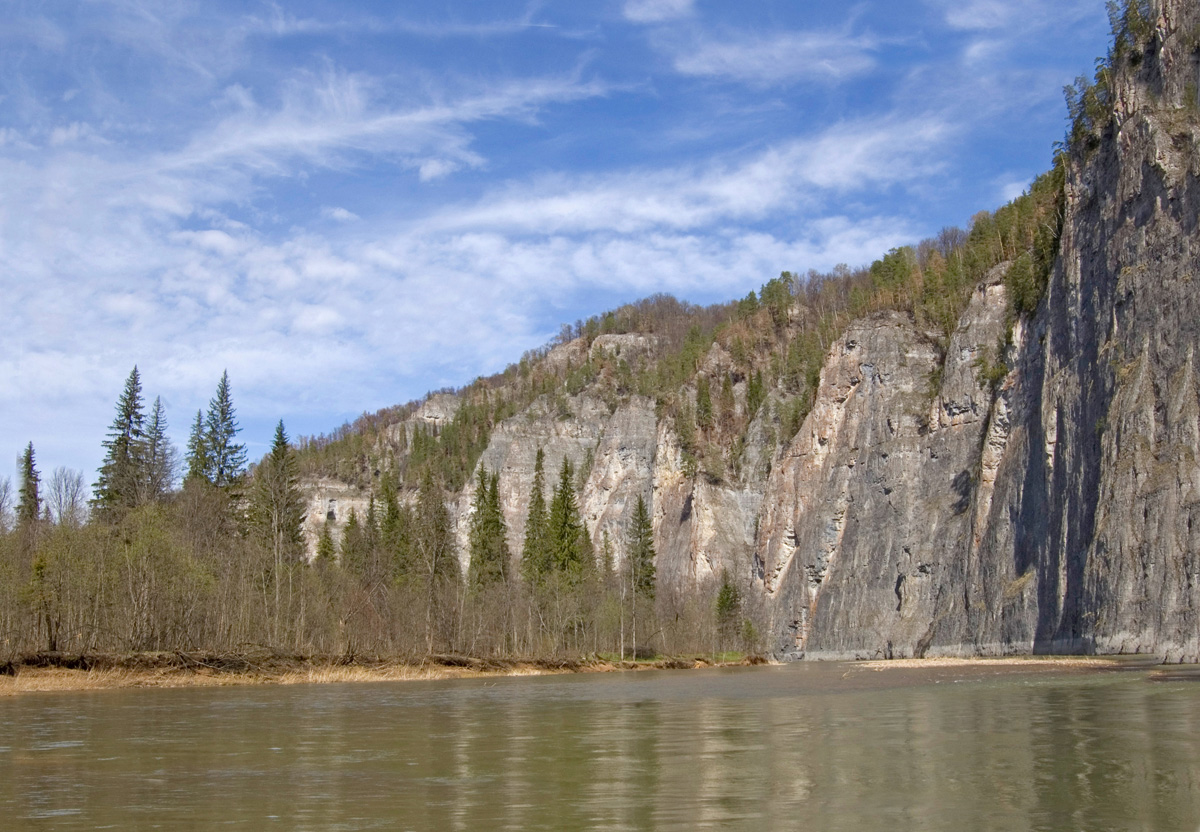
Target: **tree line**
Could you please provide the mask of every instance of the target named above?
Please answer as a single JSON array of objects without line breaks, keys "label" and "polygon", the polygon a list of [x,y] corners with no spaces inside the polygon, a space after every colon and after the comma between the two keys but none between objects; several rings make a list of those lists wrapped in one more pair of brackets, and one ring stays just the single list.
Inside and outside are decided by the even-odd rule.
[{"label": "tree line", "polygon": [[145,407],[140,373],[135,366],[117,400],[116,413],[103,442],[104,458],[86,503],[82,475],[54,476],[47,492],[30,442],[18,463],[17,492],[0,479],[0,652],[244,651],[264,648],[293,653],[417,658],[434,653],[461,652],[477,655],[547,657],[600,653],[628,657],[654,650],[705,652],[743,646],[740,631],[721,629],[714,595],[664,619],[656,605],[653,532],[645,499],[639,499],[627,540],[592,540],[580,514],[574,469],[564,458],[554,487],[547,484],[544,455],[539,451],[521,552],[512,553],[500,500],[500,476],[478,465],[465,571],[461,567],[436,451],[421,465],[391,466],[375,485],[364,517],[351,512],[339,535],[331,523],[321,523],[315,558],[310,560],[303,531],[306,518],[297,451],[280,420],[268,453],[253,466],[248,465],[226,372],[206,410],[197,412],[183,456],[168,439],[166,415],[160,397]]}]

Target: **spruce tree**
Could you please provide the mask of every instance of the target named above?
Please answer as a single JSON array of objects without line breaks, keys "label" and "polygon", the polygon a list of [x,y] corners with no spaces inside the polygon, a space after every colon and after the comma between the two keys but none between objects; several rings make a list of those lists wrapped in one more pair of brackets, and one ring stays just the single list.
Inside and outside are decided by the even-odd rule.
[{"label": "spruce tree", "polygon": [[251,500],[251,519],[260,540],[272,552],[277,568],[285,561],[299,559],[303,546],[302,525],[305,514],[303,502],[299,488],[296,461],[281,419],[276,428],[271,449],[255,470]]},{"label": "spruce tree", "polygon": [[161,397],[156,397],[145,432],[144,465],[139,503],[159,502],[170,492],[176,474],[177,452],[166,433],[168,426]]},{"label": "spruce tree", "polygon": [[371,545],[363,526],[359,521],[355,510],[351,509],[341,537],[340,550],[340,562],[342,567],[353,574],[360,576],[364,574],[369,557]]},{"label": "spruce tree", "polygon": [[412,537],[413,548],[419,568],[428,581],[437,581],[449,579],[457,580],[460,576],[458,561],[454,552],[454,539],[451,530],[451,518],[445,504],[442,488],[434,479],[431,471],[427,467],[422,476],[413,518],[414,527]]},{"label": "spruce tree", "polygon": [[747,415],[750,419],[754,418],[762,404],[765,397],[765,391],[762,371],[760,369],[755,371],[749,380],[747,391]]},{"label": "spruce tree", "polygon": [[41,515],[41,503],[39,495],[39,482],[40,478],[36,466],[33,444],[30,442],[20,458],[18,466],[21,478],[16,516],[18,527],[28,527],[37,523]]},{"label": "spruce tree", "polygon": [[631,584],[635,594],[652,600],[655,595],[656,574],[652,524],[644,499],[639,496],[631,526],[628,533],[627,554]]},{"label": "spruce tree", "polygon": [[485,467],[481,464],[478,471],[472,517],[469,535],[470,551],[469,580],[473,589],[480,589],[490,584],[506,579],[509,555],[506,538],[507,532],[499,502],[498,485],[498,474],[494,473],[489,477]]},{"label": "spruce tree", "polygon": [[511,561],[511,553],[508,544],[508,531],[500,501],[499,490],[499,471],[493,471],[490,479],[488,500],[491,521],[492,561],[499,566],[500,580],[507,580]]},{"label": "spruce tree", "polygon": [[575,579],[580,575],[584,566],[584,552],[583,539],[585,532],[576,499],[570,462],[564,457],[559,481],[552,500],[548,522],[548,536],[552,568]]},{"label": "spruce tree", "polygon": [[205,434],[203,412],[197,409],[196,417],[190,433],[186,451],[186,457],[187,467],[186,480],[195,482],[202,481],[207,481],[207,474],[209,467],[209,459]]},{"label": "spruce tree", "polygon": [[[378,521],[378,547],[382,555],[382,561],[390,565],[390,571],[397,580],[404,581],[409,580],[419,573],[412,551],[412,514],[408,506],[402,506],[399,501],[397,477],[394,471],[389,471],[382,477],[379,499],[383,515]],[[373,502],[368,513],[368,532],[372,524],[371,512],[376,508]]]},{"label": "spruce tree", "polygon": [[738,590],[729,577],[727,571],[722,570],[722,582],[715,603],[716,623],[721,634],[723,642],[727,642],[736,631],[741,607],[741,598]]},{"label": "spruce tree", "polygon": [[321,531],[319,535],[316,550],[316,560],[322,563],[333,563],[336,557],[337,548],[332,536],[331,525],[329,522],[322,523]]},{"label": "spruce tree", "polygon": [[525,580],[533,584],[540,585],[549,569],[550,563],[548,542],[547,513],[544,492],[544,451],[539,448],[536,455],[533,481],[531,489],[529,508],[525,528],[522,555],[522,569]]},{"label": "spruce tree", "polygon": [[116,520],[138,504],[146,471],[146,438],[139,371],[135,365],[117,402],[117,414],[109,430],[108,437],[102,444],[106,451],[95,487],[94,507],[106,520]]},{"label": "spruce tree", "polygon": [[203,436],[206,455],[206,477],[211,484],[219,488],[228,489],[238,485],[246,467],[246,447],[233,441],[240,430],[232,403],[228,373],[224,371],[205,419]]}]

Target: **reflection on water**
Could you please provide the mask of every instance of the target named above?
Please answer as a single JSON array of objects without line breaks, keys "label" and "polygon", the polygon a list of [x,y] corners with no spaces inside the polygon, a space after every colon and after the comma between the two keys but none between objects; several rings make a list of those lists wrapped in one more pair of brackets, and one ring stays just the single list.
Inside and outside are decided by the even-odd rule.
[{"label": "reflection on water", "polygon": [[1196,830],[1200,816],[1200,686],[1188,683],[1151,684],[1141,672],[1075,675],[986,670],[867,670],[845,664],[429,683],[109,692],[25,697],[0,702],[0,822],[4,829],[402,829],[425,830],[536,829],[1090,830]]}]

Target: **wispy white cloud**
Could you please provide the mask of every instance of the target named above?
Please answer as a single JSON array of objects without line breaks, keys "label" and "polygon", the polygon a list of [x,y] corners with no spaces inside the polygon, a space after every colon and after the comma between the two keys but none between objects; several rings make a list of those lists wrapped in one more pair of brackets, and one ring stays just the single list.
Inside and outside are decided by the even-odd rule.
[{"label": "wispy white cloud", "polygon": [[799,81],[838,81],[868,73],[877,65],[872,53],[877,46],[872,38],[832,32],[795,32],[739,34],[718,39],[710,36],[677,40],[669,47],[674,54],[674,65],[677,71],[687,75],[724,77],[751,84],[770,84]]},{"label": "wispy white cloud", "polygon": [[321,208],[321,215],[326,218],[341,222],[352,222],[360,219],[360,217],[354,213],[343,207],[337,206],[326,206]]},{"label": "wispy white cloud", "polygon": [[497,84],[474,94],[403,109],[390,108],[380,101],[381,91],[375,79],[331,69],[320,75],[306,72],[288,81],[280,108],[270,110],[260,106],[242,90],[232,87],[225,96],[239,108],[212,128],[195,137],[184,149],[161,159],[164,169],[240,166],[262,173],[280,172],[297,160],[327,166],[347,165],[355,152],[387,157],[420,170],[424,179],[433,178],[463,167],[479,167],[484,159],[469,148],[470,137],[462,127],[488,119],[532,119],[541,107],[607,94],[607,87],[599,82],[584,82],[575,77],[530,79]]},{"label": "wispy white cloud", "polygon": [[933,113],[907,119],[889,118],[838,124],[811,138],[788,142],[737,161],[705,166],[619,173],[602,178],[548,179],[536,185],[495,194],[473,206],[460,206],[429,219],[424,226],[430,229],[490,228],[527,233],[580,233],[604,230],[629,235],[659,228],[689,230],[730,222],[752,222],[783,208],[792,211],[822,203],[822,193],[884,188],[928,177],[939,167],[941,149],[955,129]]},{"label": "wispy white cloud", "polygon": [[695,0],[626,0],[623,9],[625,17],[632,21],[642,23],[656,23],[686,17],[692,13]]}]

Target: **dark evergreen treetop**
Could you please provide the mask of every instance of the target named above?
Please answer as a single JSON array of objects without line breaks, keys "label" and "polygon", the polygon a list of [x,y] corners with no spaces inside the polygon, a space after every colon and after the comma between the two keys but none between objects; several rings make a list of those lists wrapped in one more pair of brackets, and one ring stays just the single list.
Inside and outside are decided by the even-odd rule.
[{"label": "dark evergreen treetop", "polygon": [[245,446],[234,441],[240,430],[232,403],[228,373],[224,371],[214,397],[210,402],[204,425],[204,442],[207,464],[205,470],[206,477],[211,484],[219,488],[229,488],[238,484],[243,476],[247,460]]},{"label": "dark evergreen treetop", "polygon": [[138,503],[142,504],[163,499],[171,490],[176,476],[177,452],[167,435],[168,425],[161,397],[156,396],[145,432],[143,463],[143,473],[140,479],[140,491]]},{"label": "dark evergreen treetop", "polygon": [[548,543],[548,522],[544,491],[544,452],[540,447],[536,455],[533,481],[531,491],[522,552],[522,569],[524,578],[531,583],[540,584],[550,567],[550,555]]},{"label": "dark evergreen treetop", "polygon": [[628,567],[634,592],[648,598],[653,598],[655,594],[656,572],[654,561],[656,556],[653,541],[653,530],[649,514],[644,499],[639,495],[632,523],[629,530],[627,546]]},{"label": "dark evergreen treetop", "polygon": [[494,473],[489,477],[485,467],[481,464],[478,469],[475,498],[469,536],[470,550],[469,580],[472,588],[479,589],[507,578],[509,555],[507,543],[507,530],[500,504],[498,488],[498,473]]},{"label": "dark evergreen treetop", "polygon": [[17,509],[17,521],[19,526],[25,526],[33,524],[39,520],[41,512],[41,503],[39,495],[39,474],[36,467],[34,449],[31,441],[20,458],[19,466],[21,479]]},{"label": "dark evergreen treetop", "polygon": [[207,472],[209,465],[203,415],[202,410],[197,410],[196,417],[190,432],[186,453],[187,468],[186,479],[195,481],[207,479]]},{"label": "dark evergreen treetop", "polygon": [[146,473],[146,437],[139,371],[136,364],[128,377],[116,407],[117,413],[109,430],[108,437],[103,443],[106,452],[95,487],[94,506],[100,514],[110,520],[119,518],[122,514],[138,505]]},{"label": "dark evergreen treetop", "polygon": [[277,559],[299,559],[303,546],[302,526],[305,514],[295,459],[281,419],[276,428],[271,449],[255,470],[251,500],[251,519],[260,537],[274,553]]},{"label": "dark evergreen treetop", "polygon": [[548,535],[551,564],[554,569],[573,577],[578,577],[585,566],[585,555],[583,543],[584,527],[580,514],[573,484],[573,473],[569,460],[564,457],[560,472],[560,478],[552,499],[548,522]]}]

